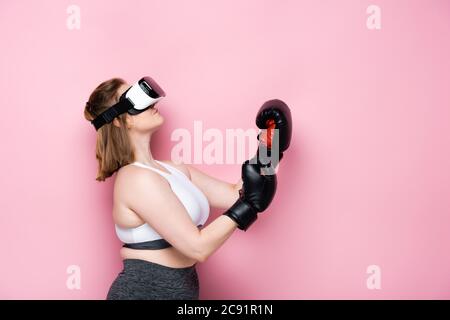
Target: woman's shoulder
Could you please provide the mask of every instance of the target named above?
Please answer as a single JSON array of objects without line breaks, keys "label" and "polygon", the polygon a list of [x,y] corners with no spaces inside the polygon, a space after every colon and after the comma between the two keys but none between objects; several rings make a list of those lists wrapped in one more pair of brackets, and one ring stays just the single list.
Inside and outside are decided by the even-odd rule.
[{"label": "woman's shoulder", "polygon": [[[144,222],[132,207],[136,204],[136,193],[141,194],[146,193],[151,194],[156,191],[164,189],[162,187],[166,186],[170,188],[166,179],[156,172],[133,165],[129,164],[123,166],[118,170],[113,189],[113,196],[114,202],[113,213],[116,222],[120,225],[131,225],[136,226],[141,224]],[[127,214],[122,213],[133,213],[135,216]],[[150,198],[145,200],[148,201],[153,198]]]},{"label": "woman's shoulder", "polygon": [[151,170],[146,169],[130,164],[122,166],[117,172],[116,181],[122,184],[128,184],[134,182],[138,178],[145,177],[145,179],[152,178],[156,181],[160,181],[165,180],[162,176]]}]

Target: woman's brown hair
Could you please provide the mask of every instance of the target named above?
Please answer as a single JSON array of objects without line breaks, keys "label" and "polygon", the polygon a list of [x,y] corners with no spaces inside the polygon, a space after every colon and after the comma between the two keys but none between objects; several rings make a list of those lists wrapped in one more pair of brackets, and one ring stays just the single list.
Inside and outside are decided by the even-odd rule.
[{"label": "woman's brown hair", "polygon": [[[113,122],[105,124],[97,130],[96,153],[96,158],[98,161],[98,171],[96,181],[103,181],[114,174],[117,170],[126,165],[135,161],[133,148],[128,133],[126,118],[126,113],[117,116],[120,126],[113,125]],[[112,79],[102,82],[91,94],[84,110],[84,116],[89,121],[94,119],[104,111],[119,101],[118,91],[119,87],[127,82],[120,78],[112,78]],[[95,130],[94,125],[91,129]]]}]

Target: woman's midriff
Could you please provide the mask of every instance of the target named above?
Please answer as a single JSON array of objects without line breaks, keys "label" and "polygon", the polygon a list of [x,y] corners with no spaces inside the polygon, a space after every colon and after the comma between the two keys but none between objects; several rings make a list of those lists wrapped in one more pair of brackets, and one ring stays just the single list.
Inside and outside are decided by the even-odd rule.
[{"label": "woman's midriff", "polygon": [[123,247],[120,252],[122,259],[139,259],[163,265],[168,267],[177,268],[182,268],[189,267],[195,264],[197,261],[184,255],[177,250],[173,247],[166,248],[157,250],[140,250],[127,248]]}]

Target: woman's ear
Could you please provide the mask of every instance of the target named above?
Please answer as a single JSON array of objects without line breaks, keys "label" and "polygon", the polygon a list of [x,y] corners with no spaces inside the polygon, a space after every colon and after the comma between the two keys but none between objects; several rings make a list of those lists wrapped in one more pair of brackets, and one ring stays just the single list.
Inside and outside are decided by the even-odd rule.
[{"label": "woman's ear", "polygon": [[117,127],[121,127],[120,123],[118,119],[119,118],[114,118],[113,121],[113,125],[115,125]]},{"label": "woman's ear", "polygon": [[130,129],[132,127],[133,123],[133,117],[129,116],[131,115],[126,114],[125,117],[125,121],[127,125],[127,129]]},{"label": "woman's ear", "polygon": [[121,127],[121,123],[124,122],[126,123],[127,129],[130,129],[132,124],[132,118],[130,116],[126,115],[125,114],[125,118],[120,119],[116,117],[116,118],[113,119],[113,125],[115,125],[117,127]]}]

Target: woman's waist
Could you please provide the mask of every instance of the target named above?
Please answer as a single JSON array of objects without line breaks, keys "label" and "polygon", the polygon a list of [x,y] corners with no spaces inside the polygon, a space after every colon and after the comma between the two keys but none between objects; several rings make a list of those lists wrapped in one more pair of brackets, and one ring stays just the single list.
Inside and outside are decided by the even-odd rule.
[{"label": "woman's waist", "polygon": [[192,266],[197,263],[197,261],[184,255],[173,247],[155,250],[135,249],[127,248],[122,246],[120,252],[122,259],[139,259],[163,265],[168,267],[175,268],[184,268]]}]

